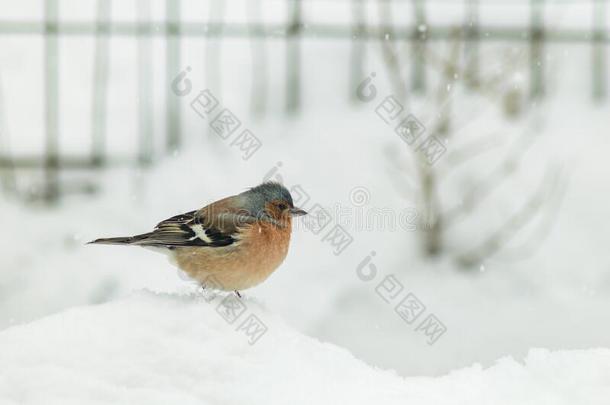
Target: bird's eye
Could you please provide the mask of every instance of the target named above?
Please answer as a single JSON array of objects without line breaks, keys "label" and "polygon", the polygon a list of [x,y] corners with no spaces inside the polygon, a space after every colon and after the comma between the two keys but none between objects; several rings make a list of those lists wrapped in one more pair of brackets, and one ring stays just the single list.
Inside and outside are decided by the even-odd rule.
[{"label": "bird's eye", "polygon": [[279,205],[278,203],[278,208],[283,211],[283,210],[287,209],[287,205],[282,203],[280,203]]}]

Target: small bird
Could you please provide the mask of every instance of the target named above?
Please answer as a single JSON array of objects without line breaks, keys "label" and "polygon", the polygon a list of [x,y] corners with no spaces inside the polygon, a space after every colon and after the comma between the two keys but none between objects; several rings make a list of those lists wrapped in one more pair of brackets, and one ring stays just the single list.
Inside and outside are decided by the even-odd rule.
[{"label": "small bird", "polygon": [[292,217],[306,215],[307,212],[294,206],[291,194],[282,184],[274,182],[266,182],[242,193],[219,200],[200,209],[172,217],[159,223],[152,232],[127,237],[101,238],[88,243],[93,244],[132,245],[160,249],[186,274],[200,283],[202,287],[234,292],[241,298],[239,291],[258,285],[270,276],[283,261],[287,255],[292,229]]}]

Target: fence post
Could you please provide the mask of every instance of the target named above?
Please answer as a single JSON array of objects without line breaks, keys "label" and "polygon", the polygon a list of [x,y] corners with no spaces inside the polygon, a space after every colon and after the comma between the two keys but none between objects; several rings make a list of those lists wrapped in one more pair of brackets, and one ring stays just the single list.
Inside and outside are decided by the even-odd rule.
[{"label": "fence post", "polygon": [[425,57],[427,32],[428,28],[426,24],[425,5],[423,0],[413,0],[413,8],[415,19],[415,25],[412,45],[413,49],[413,59],[411,77],[411,87],[414,92],[424,92],[426,88],[426,84]]},{"label": "fence post", "polygon": [[357,101],[357,97],[356,90],[359,84],[364,78],[363,68],[364,54],[365,49],[364,46],[366,39],[366,29],[364,19],[363,0],[352,0],[353,31],[351,52],[350,57],[350,64],[349,97],[350,101],[355,102]]},{"label": "fence post", "polygon": [[92,164],[99,167],[103,165],[105,158],[105,148],[107,105],[108,67],[108,39],[110,19],[111,0],[97,0],[97,16],[95,40],[94,63],[92,113]]},{"label": "fence post", "polygon": [[248,0],[248,14],[250,21],[248,26],[250,35],[252,68],[251,87],[251,99],[250,103],[252,112],[257,116],[262,116],[265,112],[267,100],[266,94],[267,82],[267,64],[265,48],[265,40],[261,7],[261,0]]},{"label": "fence post", "polygon": [[302,26],[302,5],[301,0],[291,0],[292,7],[290,11],[290,23],[286,35],[287,40],[286,59],[286,109],[287,113],[295,113],[299,108],[300,102],[300,33]]},{"label": "fence post", "polygon": [[[224,27],[225,11],[226,5],[225,0],[209,0],[209,16],[208,23],[213,21],[216,22],[214,30],[206,29],[205,60],[205,87],[210,88],[216,97],[222,100],[222,83],[221,60],[221,53],[222,35]],[[215,140],[219,139],[209,125],[206,125],[204,130],[207,135]]]},{"label": "fence post", "polygon": [[605,0],[595,0],[593,10],[593,38],[592,61],[593,74],[592,87],[594,100],[601,101],[607,97],[607,78],[606,47],[605,15],[606,9]]},{"label": "fence post", "polygon": [[[218,99],[222,101],[222,70],[221,72],[222,41],[226,8],[225,0],[208,0],[208,24],[210,25],[205,31],[205,53],[204,57],[205,69],[204,78],[205,86],[211,90]],[[210,141],[211,147],[219,147],[221,143],[218,143],[219,138],[210,125],[205,125],[203,131]],[[213,26],[209,22],[216,22]],[[227,151],[223,147],[222,151]]]},{"label": "fence post", "polygon": [[544,0],[530,0],[531,21],[530,34],[530,97],[537,98],[544,96],[545,88],[543,76],[545,65],[543,51],[544,33],[542,9]]},{"label": "fence post", "polygon": [[478,14],[479,0],[467,0],[466,21],[465,31],[466,37],[465,47],[466,67],[464,80],[469,87],[474,88],[478,86],[479,82],[479,44],[478,40],[479,34],[479,21]]},{"label": "fence post", "polygon": [[44,55],[45,59],[44,66],[45,90],[45,179],[43,196],[47,203],[51,203],[56,202],[59,196],[59,144],[58,140],[59,124],[59,108],[58,85],[59,76],[58,55],[58,18],[59,14],[58,5],[58,0],[47,0],[45,3],[45,28]]},{"label": "fence post", "polygon": [[7,194],[16,192],[16,179],[14,167],[10,153],[10,139],[8,131],[7,115],[5,111],[4,94],[4,89],[1,71],[0,74],[0,180],[3,189]]},{"label": "fence post", "polygon": [[153,145],[152,107],[151,90],[152,84],[151,75],[152,58],[150,36],[151,32],[150,7],[150,0],[138,0],[137,6],[138,14],[140,17],[139,23],[137,60],[138,68],[138,121],[139,143],[138,162],[140,166],[147,166],[152,163]]},{"label": "fence post", "polygon": [[181,142],[181,134],[180,105],[179,99],[172,91],[171,83],[180,70],[180,0],[166,0],[166,91],[167,95],[166,99],[167,107],[166,116],[167,124],[167,149],[171,154],[179,149]]}]

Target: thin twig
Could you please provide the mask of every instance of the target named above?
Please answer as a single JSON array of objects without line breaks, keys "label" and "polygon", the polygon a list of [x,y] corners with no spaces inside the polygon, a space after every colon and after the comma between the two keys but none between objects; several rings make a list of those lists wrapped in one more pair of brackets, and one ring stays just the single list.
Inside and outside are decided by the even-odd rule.
[{"label": "thin twig", "polygon": [[396,98],[402,103],[406,103],[406,83],[401,74],[401,70],[400,61],[393,42],[395,37],[391,22],[391,13],[389,7],[389,2],[386,0],[382,0],[378,2],[380,18],[385,24],[385,31],[380,31],[380,38],[382,54],[387,68],[392,87],[396,93]]},{"label": "thin twig", "polygon": [[546,238],[555,224],[554,220],[558,217],[559,209],[561,206],[565,196],[567,188],[567,180],[565,180],[565,175],[560,175],[557,183],[552,193],[553,197],[548,199],[553,204],[549,204],[549,208],[536,231],[523,243],[519,246],[511,249],[505,248],[496,256],[498,260],[507,261],[516,261],[526,259],[534,254],[538,250],[539,246]]},{"label": "thin twig", "polygon": [[546,201],[550,199],[551,195],[551,191],[555,188],[558,181],[558,171],[552,171],[549,167],[541,182],[538,190],[523,207],[507,220],[497,231],[493,233],[482,243],[478,247],[456,257],[457,263],[465,267],[470,267],[475,265],[492,256],[505,246],[517,233],[521,229],[530,222],[535,215],[540,211]]},{"label": "thin twig", "polygon": [[451,226],[464,214],[471,212],[516,171],[527,150],[533,145],[536,138],[531,132],[526,131],[522,136],[515,141],[512,150],[490,173],[487,177],[470,188],[465,194],[462,203],[455,206],[443,214],[447,228]]}]

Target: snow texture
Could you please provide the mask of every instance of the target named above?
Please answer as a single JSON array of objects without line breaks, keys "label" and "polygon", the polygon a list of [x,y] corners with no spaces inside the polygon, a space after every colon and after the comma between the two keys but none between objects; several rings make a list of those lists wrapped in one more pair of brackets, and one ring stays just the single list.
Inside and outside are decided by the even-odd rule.
[{"label": "snow texture", "polygon": [[[607,404],[610,399],[610,349],[552,352],[542,349],[532,349],[522,363],[510,357],[502,358],[489,368],[474,365],[439,377],[399,377],[395,373],[370,367],[342,348],[307,337],[295,331],[253,299],[247,297],[241,302],[239,317],[229,324],[222,315],[231,296],[178,295],[137,292],[126,298],[101,305],[76,308],[24,325],[10,327],[0,334],[0,404],[168,404],[172,403],[189,404],[451,404]],[[268,330],[253,344],[239,326],[250,314],[256,314]]]}]

